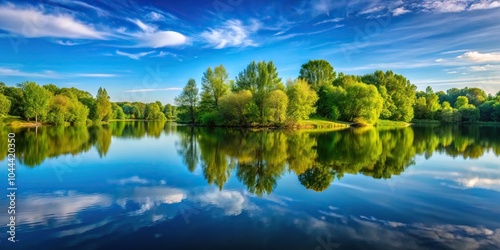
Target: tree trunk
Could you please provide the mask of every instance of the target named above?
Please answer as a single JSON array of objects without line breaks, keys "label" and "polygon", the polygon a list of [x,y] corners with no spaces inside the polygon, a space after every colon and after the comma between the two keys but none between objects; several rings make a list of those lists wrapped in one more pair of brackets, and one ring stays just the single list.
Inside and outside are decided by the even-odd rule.
[{"label": "tree trunk", "polygon": [[38,126],[37,118],[37,114],[35,114],[35,125]]}]

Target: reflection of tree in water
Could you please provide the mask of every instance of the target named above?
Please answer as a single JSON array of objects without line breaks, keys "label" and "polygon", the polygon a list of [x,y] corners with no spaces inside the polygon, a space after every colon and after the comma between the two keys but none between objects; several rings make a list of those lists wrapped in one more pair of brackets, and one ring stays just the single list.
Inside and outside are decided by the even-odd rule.
[{"label": "reflection of tree in water", "polygon": [[319,192],[324,190],[328,188],[333,181],[335,174],[331,167],[318,164],[308,169],[303,173],[297,176],[301,184],[308,189],[311,189]]},{"label": "reflection of tree in water", "polygon": [[190,172],[194,172],[196,168],[198,161],[198,148],[195,131],[196,131],[196,128],[189,126],[180,126],[177,130],[179,137],[179,141],[176,142],[176,146],[178,147],[178,154],[182,156],[184,163],[188,168]]},{"label": "reflection of tree in water", "polygon": [[[0,136],[6,139],[9,132],[16,132],[16,156],[22,164],[32,167],[39,165],[47,158],[69,154],[76,155],[95,147],[101,158],[105,157],[111,145],[112,137],[138,139],[148,136],[157,138],[163,134],[177,134],[176,145],[179,153],[190,171],[194,171],[199,162],[205,178],[209,184],[214,184],[222,189],[231,176],[232,171],[236,169],[236,177],[247,186],[249,191],[258,195],[270,194],[276,187],[277,183],[286,170],[297,175],[301,183],[307,188],[318,191],[328,188],[335,177],[339,179],[346,174],[362,174],[376,178],[388,178],[402,173],[405,169],[413,164],[416,155],[423,155],[428,159],[436,152],[446,154],[453,157],[479,158],[488,151],[500,156],[500,127],[476,126],[450,126],[394,128],[373,128],[349,129],[333,132],[315,132],[276,130],[254,131],[239,129],[219,129],[196,128],[188,126],[177,126],[171,123],[157,122],[114,122],[102,126],[18,128],[0,127]],[[7,152],[7,141],[3,139],[0,143],[0,160],[5,159]]]},{"label": "reflection of tree in water", "polygon": [[[428,131],[417,128],[406,128],[373,128],[351,129],[333,132],[279,131],[266,131],[254,132],[246,130],[220,129],[208,129],[201,128],[196,132],[200,149],[200,156],[205,177],[210,184],[215,183],[220,189],[228,179],[235,163],[237,178],[246,185],[249,191],[258,195],[269,194],[274,190],[279,179],[287,166],[289,171],[295,173],[306,188],[318,191],[326,190],[336,176],[339,180],[346,174],[356,174],[360,173],[375,178],[390,178],[394,175],[399,175],[407,168],[414,164],[415,155],[424,155],[428,158],[436,151],[444,152],[450,155],[458,154],[466,157],[481,156],[488,147],[498,151],[499,139],[484,140],[486,133],[474,130],[464,131],[453,128],[434,128]],[[496,134],[500,128],[495,128]],[[486,132],[492,134],[493,130]]]},{"label": "reflection of tree in water", "polygon": [[111,146],[112,131],[111,127],[107,125],[103,125],[101,126],[93,126],[88,130],[90,130],[91,140],[95,146],[98,153],[101,158],[106,155],[109,150],[110,144]]}]

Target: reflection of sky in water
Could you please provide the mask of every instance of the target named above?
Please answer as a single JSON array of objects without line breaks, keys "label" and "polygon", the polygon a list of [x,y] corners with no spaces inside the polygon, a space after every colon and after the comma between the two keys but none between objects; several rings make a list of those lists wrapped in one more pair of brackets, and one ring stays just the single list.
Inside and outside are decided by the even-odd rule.
[{"label": "reflection of sky in water", "polygon": [[[416,156],[416,163],[399,176],[386,180],[379,180],[363,175],[345,175],[340,181],[336,179],[327,190],[320,192],[305,189],[294,174],[286,173],[279,179],[277,187],[272,193],[261,198],[249,193],[236,177],[235,169],[221,192],[216,186],[208,187],[199,167],[191,174],[177,153],[173,135],[163,135],[159,138],[128,139],[114,138],[106,157],[100,159],[95,149],[77,156],[63,156],[46,160],[35,168],[18,167],[18,200],[19,246],[28,249],[55,249],[67,247],[97,249],[149,246],[163,249],[167,246],[220,246],[247,246],[254,249],[263,249],[262,245],[274,249],[336,249],[389,249],[393,248],[408,249],[493,249],[500,244],[500,193],[500,172],[497,156],[488,152],[479,159],[452,158],[436,152],[428,161],[422,156]],[[7,221],[5,213],[1,213],[1,221]],[[3,199],[0,207],[8,207]],[[7,175],[4,167],[1,173]]]}]

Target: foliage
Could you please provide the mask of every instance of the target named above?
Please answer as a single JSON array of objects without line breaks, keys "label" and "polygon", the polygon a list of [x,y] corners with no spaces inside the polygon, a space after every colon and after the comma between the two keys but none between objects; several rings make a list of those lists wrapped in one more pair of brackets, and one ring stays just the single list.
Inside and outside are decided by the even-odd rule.
[{"label": "foliage", "polygon": [[287,96],[285,92],[281,90],[278,89],[271,91],[267,97],[264,101],[264,106],[266,117],[265,122],[278,123],[278,124],[282,123],[286,120],[287,108],[289,101]]},{"label": "foliage", "polygon": [[310,86],[314,91],[318,92],[322,87],[326,87],[330,86],[335,78],[336,73],[331,65],[328,61],[324,60],[311,60],[301,66],[299,78],[305,80]]},{"label": "foliage", "polygon": [[271,92],[275,90],[284,90],[284,87],[278,75],[277,69],[272,61],[268,62],[262,61],[257,63],[253,60],[244,71],[240,72],[236,79],[235,83],[233,87],[233,91],[249,90],[252,94],[253,101],[257,108],[257,113],[253,115],[258,117],[259,122],[265,123],[268,117],[266,117],[266,110],[265,105],[266,99]]},{"label": "foliage", "polygon": [[251,109],[252,105],[252,93],[248,90],[243,90],[238,92],[232,93],[222,97],[220,101],[220,112],[225,125],[247,125],[253,118],[249,115],[253,113]]},{"label": "foliage", "polygon": [[226,70],[223,65],[215,66],[214,70],[208,68],[204,74],[202,80],[202,88],[200,104],[199,108],[201,113],[211,112],[219,109],[219,101],[221,97],[227,94],[229,90],[228,77]]},{"label": "foliage", "polygon": [[23,101],[24,105],[24,116],[29,119],[30,118],[35,118],[35,121],[38,122],[38,118],[42,118],[46,116],[49,106],[52,95],[49,91],[34,82],[26,82],[22,84],[22,88],[24,99]]},{"label": "foliage", "polygon": [[0,115],[5,115],[9,113],[11,105],[11,101],[5,96],[1,93],[0,94]]},{"label": "foliage", "polygon": [[299,79],[293,82],[289,81],[287,84],[287,94],[289,99],[288,114],[288,118],[294,121],[298,122],[309,119],[309,116],[315,112],[316,112],[316,107],[314,106],[318,99],[318,95],[316,93],[313,89],[309,87],[308,83],[305,80]]},{"label": "foliage", "polygon": [[181,120],[187,121],[191,123],[195,123],[198,109],[197,107],[199,99],[198,96],[198,88],[196,87],[196,83],[194,79],[190,79],[179,96],[175,98],[176,104],[179,108]]},{"label": "foliage", "polygon": [[111,99],[110,98],[105,88],[99,88],[98,92],[97,93],[95,105],[95,109],[96,111],[94,119],[98,122],[103,121],[108,121],[110,118],[112,114],[112,105],[109,99]]},{"label": "foliage", "polygon": [[375,85],[384,100],[383,108],[381,114],[381,118],[385,119],[408,122],[412,120],[414,116],[414,112],[413,107],[416,100],[416,86],[412,84],[402,75],[395,74],[391,71],[381,72],[383,71],[376,71],[375,73],[366,75],[362,77],[362,82]]}]

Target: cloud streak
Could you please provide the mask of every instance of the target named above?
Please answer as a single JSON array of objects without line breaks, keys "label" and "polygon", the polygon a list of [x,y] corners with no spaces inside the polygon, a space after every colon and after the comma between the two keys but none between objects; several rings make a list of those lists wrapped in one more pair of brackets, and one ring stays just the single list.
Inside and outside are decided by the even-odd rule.
[{"label": "cloud streak", "polygon": [[257,43],[251,39],[251,35],[258,30],[258,23],[251,26],[245,26],[240,20],[232,19],[227,21],[220,27],[202,32],[200,36],[205,39],[208,45],[216,49],[221,49],[229,47],[240,47],[257,46]]},{"label": "cloud streak", "polygon": [[91,25],[89,25],[77,20],[72,16],[65,14],[52,14],[44,13],[42,10],[30,7],[31,8],[21,8],[10,4],[0,6],[0,29],[29,38],[40,37],[52,37],[78,39],[106,39],[107,35],[106,33],[98,31]]}]

